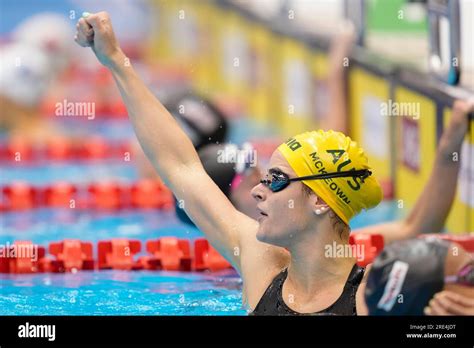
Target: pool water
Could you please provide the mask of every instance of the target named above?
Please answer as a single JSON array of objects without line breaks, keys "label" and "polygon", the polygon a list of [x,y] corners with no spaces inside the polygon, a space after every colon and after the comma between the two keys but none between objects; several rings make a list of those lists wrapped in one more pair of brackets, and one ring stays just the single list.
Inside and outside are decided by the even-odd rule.
[{"label": "pool water", "polygon": [[135,272],[119,271],[84,272],[60,274],[10,275],[0,275],[1,288],[0,293],[0,315],[245,315],[246,313],[241,304],[241,280],[232,269],[218,274],[201,273],[157,272],[139,271]]}]

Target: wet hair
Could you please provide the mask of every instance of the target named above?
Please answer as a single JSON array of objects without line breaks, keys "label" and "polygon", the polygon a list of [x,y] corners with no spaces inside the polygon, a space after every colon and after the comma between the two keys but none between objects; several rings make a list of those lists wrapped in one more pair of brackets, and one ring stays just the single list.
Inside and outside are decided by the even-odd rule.
[{"label": "wet hair", "polygon": [[[329,214],[334,230],[338,232],[341,239],[342,238],[348,238],[350,233],[350,227],[331,209],[330,208]],[[302,186],[303,193],[309,197],[310,195],[315,193],[311,190],[311,188],[304,184]]]}]

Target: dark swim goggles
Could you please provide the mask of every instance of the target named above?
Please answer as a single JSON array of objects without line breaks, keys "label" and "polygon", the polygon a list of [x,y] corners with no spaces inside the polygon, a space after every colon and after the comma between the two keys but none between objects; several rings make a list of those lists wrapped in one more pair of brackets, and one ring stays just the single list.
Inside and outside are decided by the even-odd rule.
[{"label": "dark swim goggles", "polygon": [[474,261],[471,261],[471,262],[467,264],[459,271],[457,275],[450,276],[446,276],[445,279],[445,283],[458,284],[473,287],[474,285]]},{"label": "dark swim goggles", "polygon": [[347,177],[358,177],[363,180],[370,176],[373,173],[367,169],[347,171],[321,174],[306,176],[301,177],[291,178],[286,174],[282,172],[275,170],[271,169],[269,173],[271,176],[271,180],[265,178],[259,182],[266,186],[273,192],[277,192],[282,190],[288,186],[291,182],[307,180],[328,179],[332,178]]}]

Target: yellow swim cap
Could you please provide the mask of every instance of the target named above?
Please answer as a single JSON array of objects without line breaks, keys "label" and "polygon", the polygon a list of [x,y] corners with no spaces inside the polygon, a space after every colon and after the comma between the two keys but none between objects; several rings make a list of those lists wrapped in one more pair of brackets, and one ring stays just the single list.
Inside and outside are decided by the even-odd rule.
[{"label": "yellow swim cap", "polygon": [[[311,175],[363,169],[369,169],[367,157],[361,148],[347,136],[340,132],[319,130],[300,134],[291,138],[287,142],[280,145],[278,149],[286,159],[292,168],[299,177]],[[379,204],[382,199],[382,189],[373,175],[364,179],[360,177],[345,177],[302,181],[328,204],[341,219],[348,225],[351,218],[363,209],[369,209]]]}]

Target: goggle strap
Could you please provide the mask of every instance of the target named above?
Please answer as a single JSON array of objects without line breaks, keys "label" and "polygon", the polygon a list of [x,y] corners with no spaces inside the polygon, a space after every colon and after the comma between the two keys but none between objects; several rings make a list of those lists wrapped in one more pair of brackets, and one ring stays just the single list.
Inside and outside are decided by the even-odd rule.
[{"label": "goggle strap", "polygon": [[325,179],[341,177],[360,177],[364,179],[370,176],[373,173],[369,170],[365,169],[363,170],[347,171],[343,172],[327,173],[315,175],[292,178],[288,179],[291,181],[298,181],[316,179]]}]

